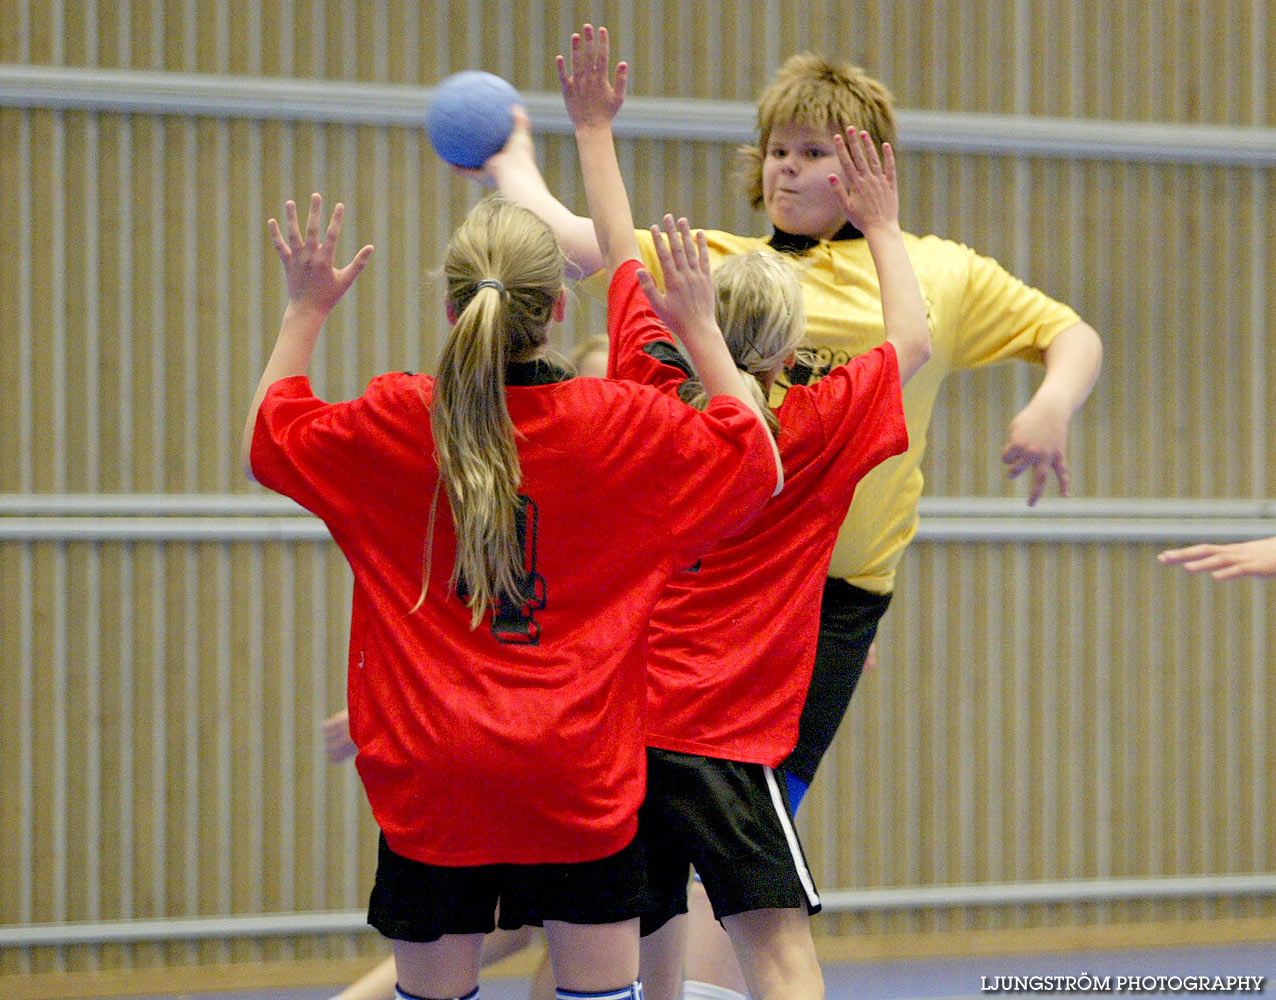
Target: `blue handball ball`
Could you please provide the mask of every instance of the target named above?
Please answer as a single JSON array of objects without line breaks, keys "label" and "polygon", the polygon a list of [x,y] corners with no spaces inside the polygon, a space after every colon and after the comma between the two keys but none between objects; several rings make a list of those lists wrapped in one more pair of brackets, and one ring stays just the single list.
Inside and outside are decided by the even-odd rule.
[{"label": "blue handball ball", "polygon": [[479,168],[491,156],[503,147],[511,131],[513,123],[512,107],[521,102],[518,92],[504,79],[491,73],[470,70],[456,73],[444,79],[437,87],[426,114],[426,129],[436,152],[449,163],[463,168]]}]

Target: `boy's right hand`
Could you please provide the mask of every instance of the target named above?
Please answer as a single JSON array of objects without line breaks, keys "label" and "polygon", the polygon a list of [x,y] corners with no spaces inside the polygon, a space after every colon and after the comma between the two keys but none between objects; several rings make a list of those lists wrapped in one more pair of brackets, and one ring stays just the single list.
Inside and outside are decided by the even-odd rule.
[{"label": "boy's right hand", "polygon": [[520,170],[530,164],[533,172],[537,171],[535,164],[535,148],[531,133],[530,119],[524,107],[517,105],[512,108],[513,126],[504,146],[485,161],[482,167],[477,168],[451,167],[453,173],[470,179],[489,189],[499,187],[499,175],[501,171]]},{"label": "boy's right hand", "polygon": [[577,129],[595,126],[608,126],[623,104],[627,80],[627,64],[623,62],[617,64],[614,87],[609,78],[609,39],[606,27],[599,27],[596,32],[591,25],[585,24],[580,32],[571,36],[571,76],[566,72],[566,62],[562,54],[555,57],[563,98],[570,117]]},{"label": "boy's right hand", "polygon": [[872,229],[883,226],[898,228],[898,195],[893,150],[889,143],[883,143],[881,159],[869,134],[848,126],[845,141],[841,135],[834,135],[835,149],[846,180],[831,174],[828,181],[839,196],[845,216],[861,233],[867,234]]}]

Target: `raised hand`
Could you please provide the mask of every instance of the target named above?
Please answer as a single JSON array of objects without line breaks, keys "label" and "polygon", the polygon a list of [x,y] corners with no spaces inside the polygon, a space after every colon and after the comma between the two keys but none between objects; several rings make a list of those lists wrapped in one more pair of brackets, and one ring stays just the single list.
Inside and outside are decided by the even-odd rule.
[{"label": "raised hand", "polygon": [[567,74],[567,62],[561,54],[555,58],[564,101],[573,124],[578,128],[594,125],[608,125],[615,116],[623,103],[627,80],[627,64],[622,62],[617,65],[614,86],[609,77],[609,39],[606,27],[596,29],[586,23],[581,32],[572,35],[570,50],[571,74]]},{"label": "raised hand", "polygon": [[845,179],[834,174],[829,175],[829,182],[840,199],[845,216],[862,234],[881,226],[897,227],[899,210],[894,154],[889,143],[884,143],[881,159],[868,133],[849,127],[845,137],[834,135],[834,145]]},{"label": "raised hand", "polygon": [[495,153],[479,168],[467,168],[454,165],[450,168],[453,173],[475,181],[485,188],[499,188],[502,175],[512,172],[528,171],[539,179],[539,172],[535,164],[535,152],[530,119],[524,107],[516,104],[511,110],[512,124],[510,134],[501,150]]},{"label": "raised hand", "polygon": [[285,224],[283,232],[273,217],[268,222],[268,228],[275,248],[284,267],[290,308],[322,316],[327,314],[359,275],[373,252],[373,246],[364,246],[349,264],[339,269],[334,265],[335,250],[342,226],[344,207],[340,202],[335,207],[321,242],[319,237],[322,215],[322,197],[315,192],[311,197],[308,217],[304,237],[299,227],[296,203],[288,201],[285,206]]},{"label": "raised hand", "polygon": [[702,230],[692,234],[688,221],[684,217],[675,221],[672,215],[666,214],[663,221],[663,233],[658,226],[651,227],[655,250],[664,276],[665,290],[662,294],[647,269],[640,269],[637,274],[639,282],[660,319],[683,340],[711,333],[721,339],[715,315],[715,299],[706,237]]}]

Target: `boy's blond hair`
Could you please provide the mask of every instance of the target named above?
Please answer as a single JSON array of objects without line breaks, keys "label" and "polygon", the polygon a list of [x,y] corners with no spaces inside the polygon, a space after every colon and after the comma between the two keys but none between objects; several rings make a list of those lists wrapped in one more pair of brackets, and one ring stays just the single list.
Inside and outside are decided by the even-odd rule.
[{"label": "boy's blond hair", "polygon": [[742,146],[739,150],[743,163],[741,172],[750,205],[756,209],[763,206],[762,167],[771,132],[793,123],[830,134],[843,131],[848,126],[867,131],[879,150],[885,141],[895,145],[897,128],[892,107],[892,96],[885,86],[861,69],[849,64],[836,65],[816,54],[802,53],[788,58],[762,95],[758,105],[758,142],[756,146]]}]

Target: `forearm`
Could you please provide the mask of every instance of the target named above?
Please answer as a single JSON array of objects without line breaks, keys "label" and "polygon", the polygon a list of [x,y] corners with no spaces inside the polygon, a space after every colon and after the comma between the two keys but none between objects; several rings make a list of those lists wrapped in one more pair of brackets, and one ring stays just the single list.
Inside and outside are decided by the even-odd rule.
[{"label": "forearm", "polygon": [[326,315],[312,311],[305,311],[290,304],[285,311],[278,338],[260,380],[250,406],[241,442],[241,459],[246,475],[255,481],[251,465],[251,448],[258,412],[268,388],[275,382],[290,376],[307,374],[309,363]]},{"label": "forearm", "polygon": [[503,163],[495,159],[487,166],[492,179],[503,197],[530,210],[548,224],[555,233],[567,260],[569,277],[576,279],[590,275],[602,267],[604,261],[591,220],[574,214],[551,193],[534,162]]},{"label": "forearm", "polygon": [[1103,351],[1100,339],[1095,331],[1086,323],[1078,322],[1057,335],[1045,351],[1044,362],[1046,373],[1033,399],[1050,402],[1070,415],[1085,402],[1093,388],[1101,368]]},{"label": "forearm", "polygon": [[931,339],[925,303],[898,224],[874,227],[865,234],[878,276],[883,317],[886,338],[895,348],[899,365],[901,382],[905,382],[929,359],[931,352]]},{"label": "forearm", "polygon": [[610,123],[577,127],[576,137],[585,189],[597,246],[607,269],[611,272],[627,260],[640,259],[630,203],[617,157]]}]

